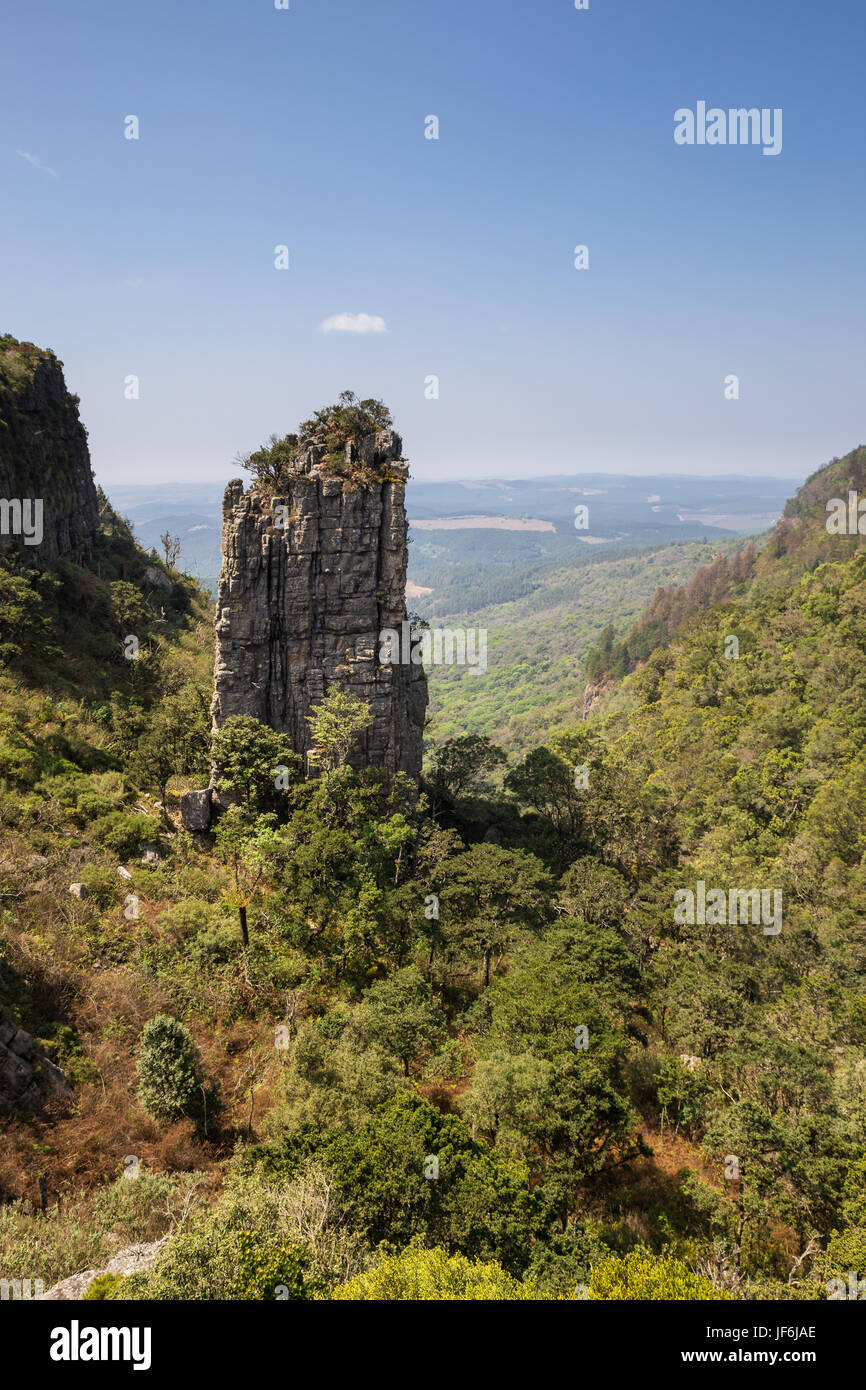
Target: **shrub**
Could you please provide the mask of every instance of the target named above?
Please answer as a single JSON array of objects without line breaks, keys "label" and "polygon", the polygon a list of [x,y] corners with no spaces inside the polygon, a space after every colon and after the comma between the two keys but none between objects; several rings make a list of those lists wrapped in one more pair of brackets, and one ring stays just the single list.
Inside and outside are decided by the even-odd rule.
[{"label": "shrub", "polygon": [[158,1015],[146,1024],[142,1032],[137,1058],[139,1082],[138,1096],[146,1111],[156,1120],[169,1121],[184,1117],[192,1119],[206,1132],[208,1120],[215,1113],[216,1101],[214,1093],[206,1088],[197,1049],[184,1025],[166,1015]]},{"label": "shrub", "polygon": [[693,1273],[686,1264],[671,1253],[662,1253],[659,1257],[644,1249],[635,1249],[625,1256],[609,1259],[591,1269],[588,1298],[595,1301],[646,1300],[692,1301],[729,1301],[734,1296],[717,1290],[707,1279]]},{"label": "shrub", "polygon": [[[270,1191],[254,1180],[249,1186],[226,1191],[213,1209],[193,1215],[191,1222],[175,1235],[160,1252],[151,1272],[128,1276],[118,1297],[164,1301],[187,1300],[308,1300],[320,1295],[326,1286],[316,1272],[311,1272],[311,1252],[300,1238],[285,1203],[285,1190]],[[315,1221],[315,1236],[321,1236],[322,1221]]]},{"label": "shrub", "polygon": [[306,1279],[308,1256],[303,1246],[276,1243],[257,1232],[224,1230],[211,1225],[196,1232],[182,1232],[171,1241],[151,1273],[129,1276],[111,1296],[124,1299],[141,1299],[161,1301],[216,1300],[225,1301],[310,1300],[320,1292],[318,1283]]},{"label": "shrub", "polygon": [[510,1275],[496,1262],[471,1261],[462,1255],[449,1256],[441,1247],[430,1250],[410,1247],[397,1255],[385,1257],[376,1267],[338,1286],[333,1290],[332,1299],[339,1301],[369,1300],[388,1301],[473,1301],[480,1300],[518,1301],[539,1300],[541,1296],[532,1284],[524,1283]]},{"label": "shrub", "polygon": [[157,915],[156,924],[162,931],[172,936],[179,942],[184,942],[208,930],[212,923],[215,909],[211,903],[199,901],[193,897],[175,904]]},{"label": "shrub", "polygon": [[31,786],[38,780],[40,773],[39,759],[33,750],[20,743],[0,739],[0,777],[20,785]]},{"label": "shrub", "polygon": [[[318,411],[300,425],[298,434],[288,434],[281,438],[272,433],[267,444],[239,461],[254,474],[256,483],[271,490],[281,487],[294,470],[300,451],[306,443],[317,442],[327,450],[325,463],[328,470],[338,475],[344,474],[345,445],[350,440],[356,441],[380,430],[392,428],[392,415],[382,401],[373,398],[359,399],[354,392],[341,392],[338,403]],[[369,475],[368,481],[376,481],[375,470],[355,466],[357,476]]]},{"label": "shrub", "polygon": [[90,1283],[83,1295],[84,1301],[102,1301],[120,1296],[118,1287],[123,1281],[123,1276],[118,1273],[106,1273],[95,1277]]},{"label": "shrub", "polygon": [[121,807],[126,795],[121,774],[117,772],[93,774],[81,779],[75,789],[76,803],[75,823],[84,825],[109,815]]},{"label": "shrub", "polygon": [[143,1170],[135,1181],[123,1176],[92,1195],[49,1208],[47,1218],[31,1204],[21,1200],[0,1204],[0,1249],[5,1273],[10,1277],[30,1277],[43,1279],[46,1288],[82,1270],[102,1268],[123,1246],[159,1239],[180,1219],[191,1189],[202,1182],[202,1173],[167,1174]]},{"label": "shrub", "polygon": [[159,822],[154,818],[141,813],[132,814],[116,811],[100,817],[92,823],[92,831],[94,838],[108,849],[112,850],[120,859],[130,858],[138,852],[142,843],[157,840],[159,833]]},{"label": "shrub", "polygon": [[87,900],[101,910],[107,908],[119,900],[127,890],[112,870],[91,864],[83,867],[78,874],[78,878],[87,888]]}]

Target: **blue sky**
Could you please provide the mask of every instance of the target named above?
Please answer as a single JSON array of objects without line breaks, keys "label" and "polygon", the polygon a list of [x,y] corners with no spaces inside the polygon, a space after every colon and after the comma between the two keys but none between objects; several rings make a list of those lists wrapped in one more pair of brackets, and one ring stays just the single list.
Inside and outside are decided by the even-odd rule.
[{"label": "blue sky", "polygon": [[[713,6],[686,0],[594,0],[581,12],[568,0],[295,0],[282,12],[269,0],[88,0],[83,6],[45,0],[6,14],[0,64],[3,200],[0,228],[0,329],[56,350],[81,401],[97,477],[108,484],[220,478],[236,473],[232,456],[284,431],[347,388],[388,400],[417,477],[522,476],[589,470],[802,475],[864,440],[864,153],[862,69],[866,24],[862,0],[735,0]],[[783,152],[771,158],[756,147],[676,146],[673,112],[697,104],[783,108]],[[387,332],[322,332],[328,317],[362,313],[383,318]],[[574,270],[573,247],[589,246],[589,270]],[[740,399],[724,400],[724,377],[739,376]],[[274,269],[274,247],[289,246],[290,270]],[[139,117],[140,140],[124,139],[124,117]],[[440,139],[424,139],[425,116],[439,116]],[[139,376],[140,399],[124,399],[124,378]],[[427,376],[439,376],[439,400],[424,399]]]}]

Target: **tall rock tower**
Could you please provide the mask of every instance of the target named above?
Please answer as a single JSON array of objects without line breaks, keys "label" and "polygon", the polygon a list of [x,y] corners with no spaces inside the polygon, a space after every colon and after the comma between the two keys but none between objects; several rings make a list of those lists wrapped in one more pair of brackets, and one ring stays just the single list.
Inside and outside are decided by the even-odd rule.
[{"label": "tall rock tower", "polygon": [[228,483],[223,503],[222,566],[217,599],[215,685],[212,712],[215,731],[233,714],[249,715],[290,736],[295,751],[304,756],[313,744],[307,719],[312,707],[335,685],[368,703],[374,719],[348,760],[356,767],[372,766],[419,775],[428,684],[420,665],[379,664],[380,635],[386,628],[399,631],[406,616],[407,523],[403,496],[408,475],[400,437],[390,429],[379,429],[334,447],[334,440],[314,431],[291,437],[291,458],[267,484],[257,480],[246,492],[240,478]]}]

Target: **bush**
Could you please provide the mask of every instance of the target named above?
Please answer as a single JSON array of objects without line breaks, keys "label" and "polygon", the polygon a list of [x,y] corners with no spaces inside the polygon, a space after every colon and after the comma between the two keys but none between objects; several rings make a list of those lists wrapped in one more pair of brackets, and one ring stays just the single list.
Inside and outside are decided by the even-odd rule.
[{"label": "bush", "polygon": [[386,1257],[373,1269],[337,1286],[331,1296],[336,1301],[374,1300],[385,1301],[478,1301],[483,1300],[516,1301],[540,1300],[540,1296],[533,1285],[522,1282],[510,1275],[496,1262],[471,1261],[462,1255],[449,1256],[441,1247],[430,1250],[410,1247],[397,1255]]},{"label": "bush", "polygon": [[74,789],[76,804],[75,819],[77,824],[84,825],[107,816],[120,809],[126,796],[122,775],[116,771],[89,775],[80,779]]},{"label": "bush", "polygon": [[[338,403],[318,411],[300,425],[298,434],[288,434],[282,438],[271,434],[268,443],[241,460],[242,465],[253,473],[257,484],[272,490],[283,485],[294,470],[298,456],[306,443],[315,442],[326,448],[325,466],[340,477],[344,473],[345,445],[350,440],[357,441],[380,430],[392,428],[392,415],[382,401],[372,398],[360,400],[354,392],[341,392]],[[355,465],[355,473],[362,477],[369,474],[369,481],[377,480],[375,471]]]},{"label": "bush", "polygon": [[[311,1253],[299,1237],[285,1209],[283,1191],[269,1191],[254,1180],[248,1188],[227,1190],[213,1209],[198,1214],[162,1248],[151,1272],[129,1275],[117,1296],[125,1299],[262,1301],[309,1300],[322,1294],[326,1286],[316,1272],[311,1273]],[[321,1235],[321,1223],[316,1222],[316,1235]]]},{"label": "bush", "polygon": [[123,1282],[123,1275],[109,1273],[95,1276],[82,1296],[85,1301],[101,1301],[119,1297],[119,1287]]},{"label": "bush", "polygon": [[185,943],[205,932],[211,927],[215,910],[213,904],[191,898],[173,904],[157,915],[156,924],[162,932],[173,937],[178,943]]},{"label": "bush", "polygon": [[730,1301],[734,1296],[717,1290],[707,1279],[693,1273],[684,1262],[669,1253],[656,1256],[644,1249],[635,1249],[625,1256],[607,1260],[592,1268],[590,1276],[589,1299],[597,1301],[634,1301],[657,1300],[680,1301]]},{"label": "bush", "polygon": [[142,843],[155,841],[158,837],[160,828],[157,820],[145,814],[129,814],[118,811],[99,817],[92,825],[92,832],[95,839],[122,859],[129,858],[138,853]]},{"label": "bush", "polygon": [[83,867],[78,874],[78,880],[84,884],[87,890],[87,901],[99,909],[106,909],[119,901],[129,891],[114,872],[110,869],[91,864]]},{"label": "bush", "polygon": [[305,1278],[309,1255],[301,1245],[276,1244],[254,1231],[230,1231],[208,1228],[206,1232],[182,1233],[172,1239],[152,1273],[129,1275],[109,1297],[163,1301],[216,1300],[222,1301],[311,1300],[321,1291],[318,1284]]},{"label": "bush", "polygon": [[48,1219],[32,1204],[19,1200],[0,1205],[0,1243],[4,1276],[42,1278],[46,1288],[82,1270],[101,1268],[124,1246],[158,1240],[179,1220],[187,1202],[190,1189],[202,1182],[202,1173],[167,1174],[142,1170],[137,1180],[122,1177],[98,1190],[97,1194],[48,1209]]},{"label": "bush", "polygon": [[212,1090],[206,1088],[197,1049],[183,1024],[165,1015],[158,1015],[146,1024],[142,1032],[137,1059],[139,1081],[138,1096],[146,1111],[156,1120],[169,1121],[184,1117],[192,1119],[206,1132],[209,1118],[215,1114],[216,1098]]}]

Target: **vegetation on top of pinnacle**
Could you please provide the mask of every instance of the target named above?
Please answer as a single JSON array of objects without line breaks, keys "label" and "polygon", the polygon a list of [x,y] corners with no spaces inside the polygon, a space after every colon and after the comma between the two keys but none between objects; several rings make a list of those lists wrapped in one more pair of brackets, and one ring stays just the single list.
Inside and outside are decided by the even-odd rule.
[{"label": "vegetation on top of pinnacle", "polygon": [[[0,335],[0,469],[11,470],[14,475],[19,471],[20,461],[18,457],[22,432],[29,432],[31,427],[22,409],[22,399],[31,389],[40,370],[46,368],[60,380],[63,364],[52,350],[40,348],[32,343],[19,341],[10,334]],[[61,395],[43,400],[41,406],[51,423],[72,410],[76,425],[85,441],[87,436],[86,428],[77,418],[78,396],[65,391]]]},{"label": "vegetation on top of pinnacle", "polygon": [[364,438],[394,426],[391,413],[382,401],[372,398],[360,400],[352,391],[341,392],[337,403],[321,409],[299,426],[298,432],[279,437],[272,434],[267,444],[252,453],[238,457],[238,462],[253,474],[256,485],[270,493],[277,491],[296,473],[301,456],[313,445],[325,451],[319,465],[322,470],[347,482],[370,487],[392,477],[395,460],[391,459],[377,465],[359,458],[353,448],[349,458],[346,446],[350,443],[357,446]]}]

